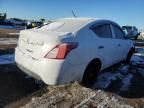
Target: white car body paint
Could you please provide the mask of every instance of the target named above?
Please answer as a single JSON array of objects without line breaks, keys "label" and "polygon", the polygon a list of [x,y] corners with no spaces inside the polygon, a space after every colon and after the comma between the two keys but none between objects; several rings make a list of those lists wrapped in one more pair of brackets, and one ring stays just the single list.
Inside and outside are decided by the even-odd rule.
[{"label": "white car body paint", "polygon": [[[90,29],[92,25],[98,26],[96,25],[107,24],[111,23],[116,24],[113,22],[108,20],[104,20],[88,18],[64,18],[66,19],[61,19],[57,21],[56,22],[56,26],[55,27],[53,23],[51,27],[45,27],[49,25],[47,25],[44,27],[36,29],[26,30],[21,31],[19,41],[15,51],[15,61],[20,69],[24,72],[33,77],[37,79],[39,79],[43,81],[47,84],[49,85],[53,85],[62,84],[75,81],[76,80],[81,81],[86,68],[91,61],[97,58],[100,59],[101,63],[102,63],[101,70],[102,70],[112,65],[121,61],[121,60],[125,60],[130,49],[134,47],[132,42],[131,40],[119,39],[115,39],[115,35],[116,35],[113,30],[112,26],[111,26],[113,38],[102,38],[98,36]],[[57,59],[45,58],[44,56],[50,51],[57,45],[61,43],[67,43],[70,42],[76,42],[78,43],[78,47],[69,52],[65,59]],[[101,46],[105,47],[101,49],[98,48]],[[58,24],[61,23],[63,24]]]}]

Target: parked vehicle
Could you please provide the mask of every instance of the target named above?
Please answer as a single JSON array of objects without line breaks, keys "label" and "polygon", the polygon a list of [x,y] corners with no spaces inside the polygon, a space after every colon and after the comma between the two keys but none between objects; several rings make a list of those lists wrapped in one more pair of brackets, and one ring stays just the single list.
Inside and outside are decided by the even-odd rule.
[{"label": "parked vehicle", "polygon": [[5,21],[5,20],[0,19],[0,29],[15,29],[16,28],[13,24],[13,23]]},{"label": "parked vehicle", "polygon": [[25,26],[26,22],[24,20],[16,18],[12,18],[4,20],[7,22],[10,22],[14,24],[15,25],[21,26]]},{"label": "parked vehicle", "polygon": [[43,22],[39,21],[27,21],[27,29],[29,29],[41,26],[43,25]]},{"label": "parked vehicle", "polygon": [[0,13],[0,20],[5,20],[7,16],[7,14],[5,13]]},{"label": "parked vehicle", "polygon": [[0,25],[10,26],[14,26],[14,24],[10,22],[4,20],[0,20]]},{"label": "parked vehicle", "polygon": [[135,26],[122,26],[122,28],[127,36],[128,37],[132,39],[137,39],[140,34],[138,30]]},{"label": "parked vehicle", "polygon": [[129,61],[134,51],[134,46],[131,40],[125,38],[125,35],[120,26],[113,21],[97,19],[89,18],[64,18],[50,24],[37,29],[24,30],[20,32],[20,36],[19,40],[18,45],[15,51],[15,60],[18,66],[22,71],[35,78],[44,81],[46,84],[51,85],[63,84],[77,80],[78,81],[82,81],[83,84],[88,87],[93,85],[95,83],[98,73],[98,72],[123,60]]}]

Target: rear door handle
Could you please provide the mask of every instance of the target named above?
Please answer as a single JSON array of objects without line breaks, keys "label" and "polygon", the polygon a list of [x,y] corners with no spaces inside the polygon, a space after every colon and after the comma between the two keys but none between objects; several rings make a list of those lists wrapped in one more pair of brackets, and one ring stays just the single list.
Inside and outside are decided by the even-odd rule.
[{"label": "rear door handle", "polygon": [[98,46],[98,49],[103,49],[105,47],[103,46]]}]

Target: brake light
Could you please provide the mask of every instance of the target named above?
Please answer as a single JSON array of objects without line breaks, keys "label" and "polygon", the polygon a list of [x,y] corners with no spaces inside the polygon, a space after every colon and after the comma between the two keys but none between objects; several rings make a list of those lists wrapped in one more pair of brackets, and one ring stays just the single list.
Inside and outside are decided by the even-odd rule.
[{"label": "brake light", "polygon": [[62,43],[53,48],[53,49],[44,56],[45,58],[58,59],[65,59],[69,52],[78,47],[78,43],[74,42],[70,42],[72,43]]}]

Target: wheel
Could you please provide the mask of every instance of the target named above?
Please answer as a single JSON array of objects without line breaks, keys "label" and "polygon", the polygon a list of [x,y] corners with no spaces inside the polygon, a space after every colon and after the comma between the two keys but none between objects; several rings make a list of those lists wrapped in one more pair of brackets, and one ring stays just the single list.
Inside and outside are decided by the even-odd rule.
[{"label": "wheel", "polygon": [[126,59],[126,63],[129,63],[133,54],[135,50],[133,47],[129,52]]},{"label": "wheel", "polygon": [[84,73],[82,81],[82,84],[87,87],[92,87],[90,86],[94,85],[95,81],[96,82],[98,74],[100,70],[101,66],[101,64],[99,60],[94,60],[96,61],[92,61],[87,67]]}]

